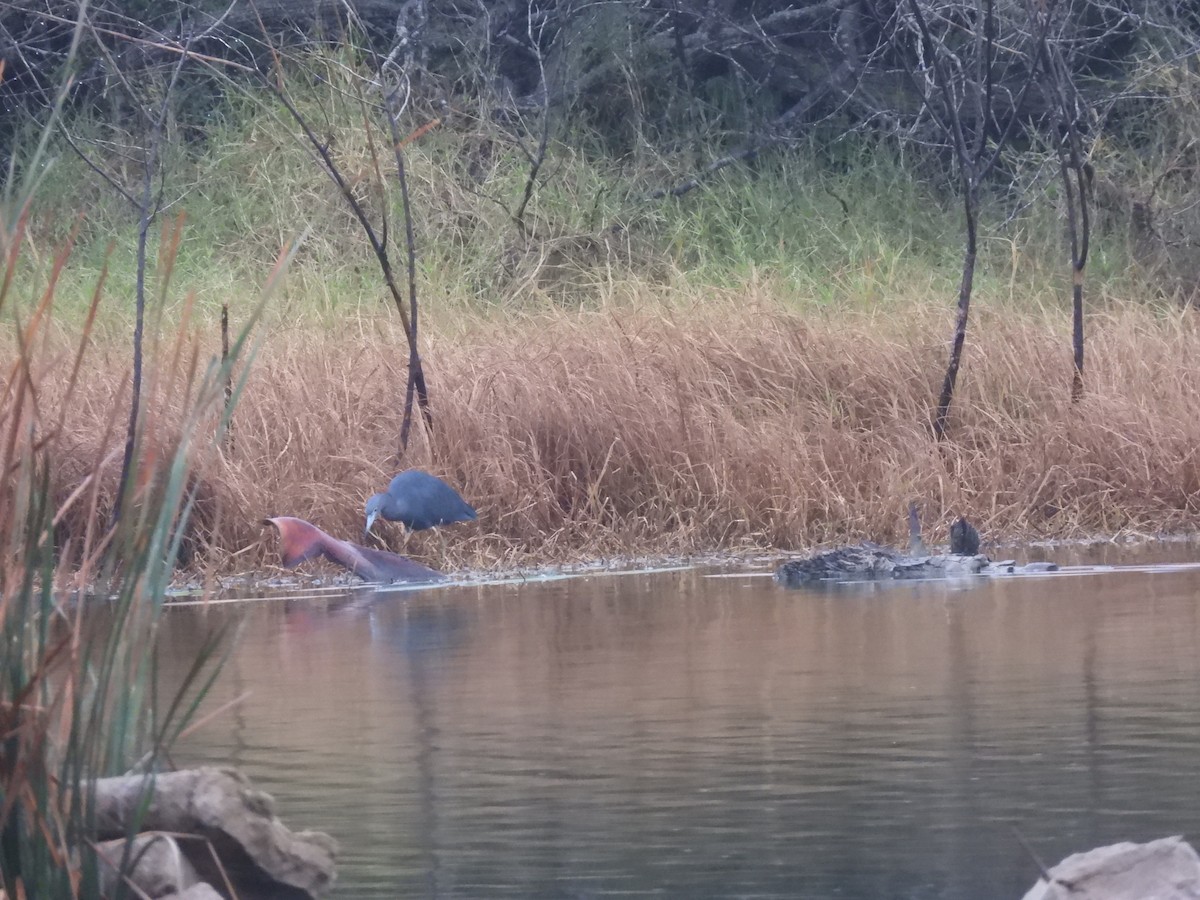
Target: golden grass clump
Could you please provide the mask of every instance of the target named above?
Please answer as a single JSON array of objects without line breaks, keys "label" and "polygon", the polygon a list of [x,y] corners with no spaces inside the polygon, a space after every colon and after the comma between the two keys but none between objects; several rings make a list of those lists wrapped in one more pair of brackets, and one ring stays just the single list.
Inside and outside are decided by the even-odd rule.
[{"label": "golden grass clump", "polygon": [[[1130,529],[1161,531],[1193,528],[1200,485],[1200,390],[1188,360],[1197,359],[1200,337],[1190,314],[1127,306],[1090,318],[1086,398],[1071,406],[1067,320],[1046,312],[976,313],[946,443],[934,442],[927,423],[944,364],[948,311],[929,302],[901,311],[790,314],[750,287],[737,303],[711,303],[692,309],[553,311],[518,319],[479,320],[427,335],[424,352],[436,422],[432,436],[418,429],[404,462],[395,461],[406,361],[402,332],[386,315],[357,319],[338,329],[271,330],[259,352],[235,416],[232,446],[195,461],[206,499],[197,526],[216,569],[246,571],[276,558],[258,523],[266,515],[298,515],[339,536],[361,541],[363,502],[400,467],[416,466],[445,476],[479,509],[479,524],[445,529],[443,541],[420,535],[408,541],[407,552],[450,564],[493,565],[616,555],[664,555],[757,547],[795,549],[844,539],[898,540],[909,500],[920,500],[931,537],[942,540],[952,515],[969,514],[988,537],[1076,536]],[[103,430],[98,418],[81,424],[80,436]],[[383,534],[394,548],[403,541],[398,525]]]}]

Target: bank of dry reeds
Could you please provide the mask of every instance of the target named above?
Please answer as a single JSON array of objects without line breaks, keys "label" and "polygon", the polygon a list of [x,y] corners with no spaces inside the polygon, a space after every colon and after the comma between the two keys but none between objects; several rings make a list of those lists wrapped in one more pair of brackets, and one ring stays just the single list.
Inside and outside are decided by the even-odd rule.
[{"label": "bank of dry reeds", "polygon": [[[733,301],[646,311],[554,312],[503,321],[478,321],[428,336],[425,355],[434,405],[435,433],[418,433],[403,464],[442,474],[478,507],[480,522],[410,539],[407,550],[452,565],[567,560],[610,555],[674,554],[752,547],[796,549],[843,539],[899,540],[908,501],[921,500],[932,537],[943,540],[949,517],[965,512],[990,536],[1018,538],[1194,529],[1200,490],[1200,376],[1190,362],[1200,357],[1200,335],[1193,313],[1124,306],[1090,319],[1087,396],[1075,407],[1069,401],[1071,367],[1065,314],[981,310],[974,319],[947,442],[934,442],[928,422],[946,351],[947,310],[928,302],[903,312],[791,314],[750,289]],[[363,501],[399,467],[394,460],[406,361],[400,328],[383,315],[320,331],[309,325],[265,335],[233,424],[234,445],[197,462],[203,497],[198,536],[209,550],[197,560],[226,571],[245,571],[275,559],[258,523],[267,514],[306,517],[337,536],[360,539]],[[103,425],[98,416],[76,422],[81,454]],[[399,526],[386,526],[383,535],[393,547],[402,541]],[[96,392],[111,389],[102,371],[88,382]]]}]

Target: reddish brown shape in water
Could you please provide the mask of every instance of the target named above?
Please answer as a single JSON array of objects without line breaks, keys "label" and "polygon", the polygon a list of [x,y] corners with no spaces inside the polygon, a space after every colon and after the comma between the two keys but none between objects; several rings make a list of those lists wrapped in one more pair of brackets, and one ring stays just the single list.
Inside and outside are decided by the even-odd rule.
[{"label": "reddish brown shape in water", "polygon": [[303,519],[285,516],[264,519],[264,523],[274,526],[279,533],[281,561],[284,568],[292,568],[305,561],[322,556],[369,582],[430,582],[443,580],[444,576],[436,571],[400,555],[370,548],[334,538]]}]

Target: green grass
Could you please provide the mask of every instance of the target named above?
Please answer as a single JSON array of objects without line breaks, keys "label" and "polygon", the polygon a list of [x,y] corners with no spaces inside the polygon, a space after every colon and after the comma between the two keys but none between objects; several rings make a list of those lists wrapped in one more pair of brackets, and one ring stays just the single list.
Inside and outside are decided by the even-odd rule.
[{"label": "green grass", "polygon": [[[531,233],[524,236],[510,218],[524,189],[529,163],[511,136],[496,126],[458,116],[418,138],[406,149],[418,247],[418,287],[428,321],[449,323],[462,314],[492,316],[555,305],[594,307],[652,293],[668,304],[678,289],[733,289],[766,277],[782,300],[802,310],[888,306],[932,294],[956,300],[963,241],[962,211],[951,191],[935,189],[888,146],[850,137],[830,147],[805,144],[765,155],[750,166],[732,165],[684,197],[645,202],[644,195],[689,174],[695,164],[664,158],[615,159],[587,152],[587,135],[556,134],[526,218]],[[229,99],[198,144],[172,143],[167,153],[165,218],[186,213],[187,224],[174,275],[175,284],[196,291],[200,315],[213,318],[224,301],[239,309],[284,244],[308,225],[312,230],[266,320],[279,325],[385,313],[390,306],[375,259],[349,210],[296,128],[267,93],[248,90]],[[133,297],[136,214],[64,147],[56,147],[56,169],[34,209],[31,229],[42,247],[52,248],[79,222],[81,242],[58,295],[65,317],[80,319],[111,240],[109,294],[116,299]],[[1010,222],[997,202],[985,209],[975,292],[980,301],[1036,306],[1066,302],[1068,273],[1061,220],[1047,204],[1036,205]],[[372,136],[386,183],[377,180],[362,112],[346,79],[326,95],[310,87],[299,92],[296,105],[330,143],[341,169],[378,223],[381,203],[390,211],[392,262],[403,280],[402,218],[388,146],[377,129]],[[1088,273],[1090,298],[1134,292],[1127,249],[1119,236],[1096,234]],[[23,270],[24,295],[35,295],[48,270],[44,264]],[[106,322],[118,333],[131,315],[132,301],[105,310]],[[400,126],[406,132],[427,123],[432,116],[412,112]],[[80,133],[113,135],[96,123],[75,123]]]}]

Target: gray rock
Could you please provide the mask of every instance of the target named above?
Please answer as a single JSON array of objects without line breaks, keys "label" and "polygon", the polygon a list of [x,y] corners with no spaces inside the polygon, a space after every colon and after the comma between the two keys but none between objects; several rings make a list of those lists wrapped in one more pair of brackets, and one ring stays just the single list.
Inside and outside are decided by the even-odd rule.
[{"label": "gray rock", "polygon": [[1022,900],[1200,900],[1200,859],[1195,850],[1178,835],[1141,844],[1120,843],[1069,856],[1049,871],[1052,883],[1040,879]]},{"label": "gray rock", "polygon": [[[131,823],[140,831],[161,831],[194,835],[199,839],[177,842],[203,881],[220,886],[226,876],[233,882],[240,900],[267,898],[283,900],[306,900],[322,895],[333,882],[336,841],[321,832],[291,832],[275,817],[274,802],[270,795],[254,790],[245,777],[233,769],[201,768],[157,775],[152,782],[141,775],[96,780],[96,810],[101,839],[127,835]],[[152,783],[153,793],[142,817],[134,823],[145,792]],[[221,862],[218,868],[206,843],[211,844]]]},{"label": "gray rock", "polygon": [[[139,834],[134,838],[129,854],[130,868],[125,877],[150,897],[175,896],[200,883],[199,876],[173,837],[161,834]],[[128,842],[124,838],[100,843],[95,847],[102,858],[99,867],[100,883],[104,896],[115,896],[121,882],[120,869]]]},{"label": "gray rock", "polygon": [[162,900],[226,900],[217,890],[207,883],[201,882],[181,892],[164,897]]}]

